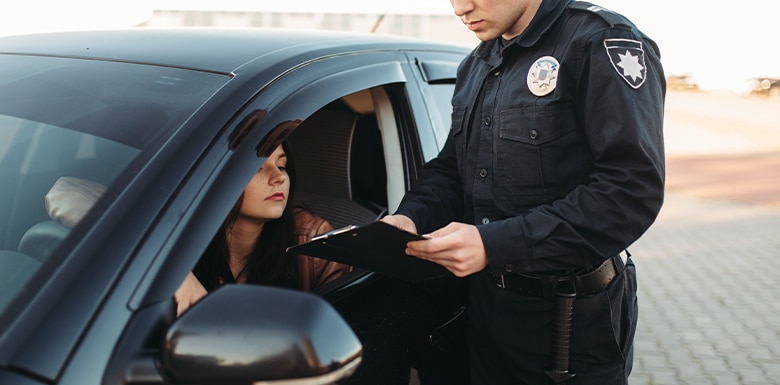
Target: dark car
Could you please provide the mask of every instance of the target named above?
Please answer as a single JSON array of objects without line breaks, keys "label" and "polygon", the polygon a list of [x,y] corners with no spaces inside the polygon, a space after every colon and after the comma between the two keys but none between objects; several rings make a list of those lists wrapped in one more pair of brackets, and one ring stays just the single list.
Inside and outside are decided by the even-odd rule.
[{"label": "dark car", "polygon": [[[436,155],[449,131],[450,106],[456,68],[469,49],[443,44],[369,35],[271,30],[141,29],[23,35],[0,38],[0,374],[0,384],[148,384],[249,383],[320,384],[337,382],[351,375],[351,384],[407,383],[412,364],[420,371],[457,350],[462,299],[459,280],[447,275],[413,282],[358,268],[312,293],[252,285],[224,285],[177,318],[173,294],[206,248],[248,181],[280,141],[290,140],[298,169],[300,203],[337,226],[369,224],[395,208],[425,161]],[[75,185],[80,194],[66,196],[54,186]]]}]

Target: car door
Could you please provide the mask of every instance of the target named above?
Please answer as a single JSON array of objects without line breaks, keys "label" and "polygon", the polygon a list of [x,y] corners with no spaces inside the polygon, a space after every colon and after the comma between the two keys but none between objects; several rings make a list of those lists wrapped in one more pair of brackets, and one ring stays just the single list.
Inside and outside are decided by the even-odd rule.
[{"label": "car door", "polygon": [[[101,301],[61,310],[87,315],[88,324],[64,341],[56,337],[71,328],[41,329],[39,338],[29,344],[30,360],[51,362],[40,381],[53,378],[59,383],[168,383],[170,373],[159,367],[166,332],[174,323],[172,294],[191,269],[250,178],[279,141],[297,135],[300,149],[313,142],[303,129],[329,140],[333,121],[354,122],[353,130],[343,137],[353,141],[346,146],[348,163],[367,167],[352,167],[345,178],[338,159],[328,169],[338,175],[327,181],[349,181],[347,186],[327,186],[311,184],[308,204],[332,221],[374,220],[394,209],[415,178],[415,170],[427,156],[422,154],[434,132],[431,113],[423,103],[417,66],[399,49],[323,56],[270,79],[259,76],[254,90],[251,81],[227,89],[236,93],[219,104],[205,107],[201,114],[210,114],[188,130],[193,136],[177,138],[179,151],[155,163],[177,162],[176,166],[152,175],[136,193],[141,205],[111,208],[109,212],[125,214],[103,224],[102,243],[74,245],[76,253],[125,259],[120,270],[106,270],[112,284],[103,288],[92,285],[88,275],[78,290],[91,291]],[[364,345],[364,359],[351,383],[398,383],[408,377],[413,358],[408,351],[422,344],[439,321],[439,306],[430,306],[439,287],[394,281],[360,269],[316,292],[331,303],[349,323]],[[44,336],[57,344],[68,344],[55,350],[70,353],[45,360]],[[301,151],[301,158],[309,158],[310,163],[325,163],[317,156],[329,153],[316,145]],[[123,227],[130,233],[143,230],[143,236],[130,238],[121,236]],[[322,202],[339,202],[338,209],[329,214]],[[133,212],[155,211],[154,217],[133,217]],[[160,192],[153,200],[144,202],[143,196]],[[323,191],[334,192],[324,198],[313,196]],[[313,167],[309,177],[315,181],[318,169]],[[33,375],[24,378],[31,383],[37,383]],[[67,294],[79,297],[78,291]]]},{"label": "car door", "polygon": [[[313,124],[326,111],[339,111],[354,116],[357,129],[366,128],[363,144],[376,146],[369,153],[383,156],[357,163],[377,166],[351,179],[360,180],[369,176],[385,175],[379,189],[372,183],[362,191],[360,186],[347,186],[348,195],[330,195],[331,201],[345,204],[337,214],[359,206],[374,216],[360,216],[374,221],[394,205],[408,186],[407,163],[397,125],[414,123],[399,120],[400,112],[410,113],[407,88],[406,57],[399,51],[357,53],[315,61],[277,79],[270,85],[258,91],[257,96],[232,118],[226,130],[213,140],[214,145],[199,158],[173,198],[149,232],[148,241],[136,248],[146,261],[137,260],[127,269],[135,277],[117,284],[132,286],[132,296],[128,299],[117,292],[115,300],[108,300],[61,378],[65,379],[83,379],[86,366],[95,367],[95,351],[101,351],[98,368],[103,360],[108,369],[101,375],[105,384],[136,380],[127,367],[143,367],[159,348],[160,336],[172,321],[170,313],[172,293],[195,263],[238,195],[270,151],[281,140],[301,129],[326,132],[335,119],[329,116],[319,128]],[[353,328],[364,345],[364,359],[355,376],[354,383],[397,383],[398,378],[408,377],[411,364],[406,356],[412,316],[409,303],[414,298],[412,286],[384,279],[369,272],[359,270],[318,292],[332,303]],[[124,320],[118,314],[128,315],[117,346],[112,352],[101,346],[104,342],[99,331],[103,328],[118,329]],[[329,188],[314,185],[310,189],[344,191],[344,186]],[[302,153],[296,155],[300,159],[318,156],[316,152],[310,155]],[[350,136],[353,140],[365,132],[356,131]],[[348,148],[353,154],[359,146],[353,143]],[[335,166],[328,171],[343,172]],[[303,137],[301,146],[310,141]],[[139,362],[139,352],[146,352]],[[308,206],[316,206],[316,198]]]}]

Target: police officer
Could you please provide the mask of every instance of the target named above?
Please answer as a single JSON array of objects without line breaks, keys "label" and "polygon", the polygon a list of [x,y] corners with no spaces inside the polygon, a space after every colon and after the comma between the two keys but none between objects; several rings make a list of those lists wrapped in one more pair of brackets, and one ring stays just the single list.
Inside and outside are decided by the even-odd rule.
[{"label": "police officer", "polygon": [[482,41],[459,67],[453,102],[451,133],[439,156],[424,166],[417,181],[395,214],[382,220],[413,232],[427,233],[430,239],[408,243],[406,253],[438,263],[460,277],[469,276],[468,333],[472,384],[625,384],[632,367],[632,348],[637,319],[635,266],[623,251],[647,230],[663,205],[664,165],[662,129],[665,82],[656,44],[621,15],[589,3],[567,0],[450,0],[457,16]]}]

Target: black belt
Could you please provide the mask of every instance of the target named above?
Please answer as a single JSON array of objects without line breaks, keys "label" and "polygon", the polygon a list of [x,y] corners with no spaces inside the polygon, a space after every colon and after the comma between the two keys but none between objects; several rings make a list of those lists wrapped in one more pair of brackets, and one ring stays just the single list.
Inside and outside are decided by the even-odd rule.
[{"label": "black belt", "polygon": [[624,266],[621,258],[619,255],[606,260],[598,267],[588,272],[579,275],[563,276],[540,276],[511,273],[493,276],[498,287],[514,291],[526,296],[549,297],[554,295],[558,286],[562,284],[569,285],[573,283],[578,297],[599,293],[607,288],[613,279],[622,271]]}]

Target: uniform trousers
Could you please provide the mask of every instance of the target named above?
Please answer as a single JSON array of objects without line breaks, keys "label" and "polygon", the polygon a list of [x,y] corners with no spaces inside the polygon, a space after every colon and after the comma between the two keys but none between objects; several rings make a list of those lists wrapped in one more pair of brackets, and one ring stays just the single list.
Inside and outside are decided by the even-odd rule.
[{"label": "uniform trousers", "polygon": [[[471,276],[469,298],[468,329],[471,385],[517,385],[522,384],[533,385],[554,384],[544,372],[553,368],[552,330],[555,298],[522,295],[509,288],[499,288],[493,275],[487,270]],[[630,258],[625,266],[604,291],[586,296],[578,296],[574,302],[573,321],[569,369],[576,374],[566,385],[610,385],[627,384],[633,361],[633,343],[638,317],[636,270]]]}]

